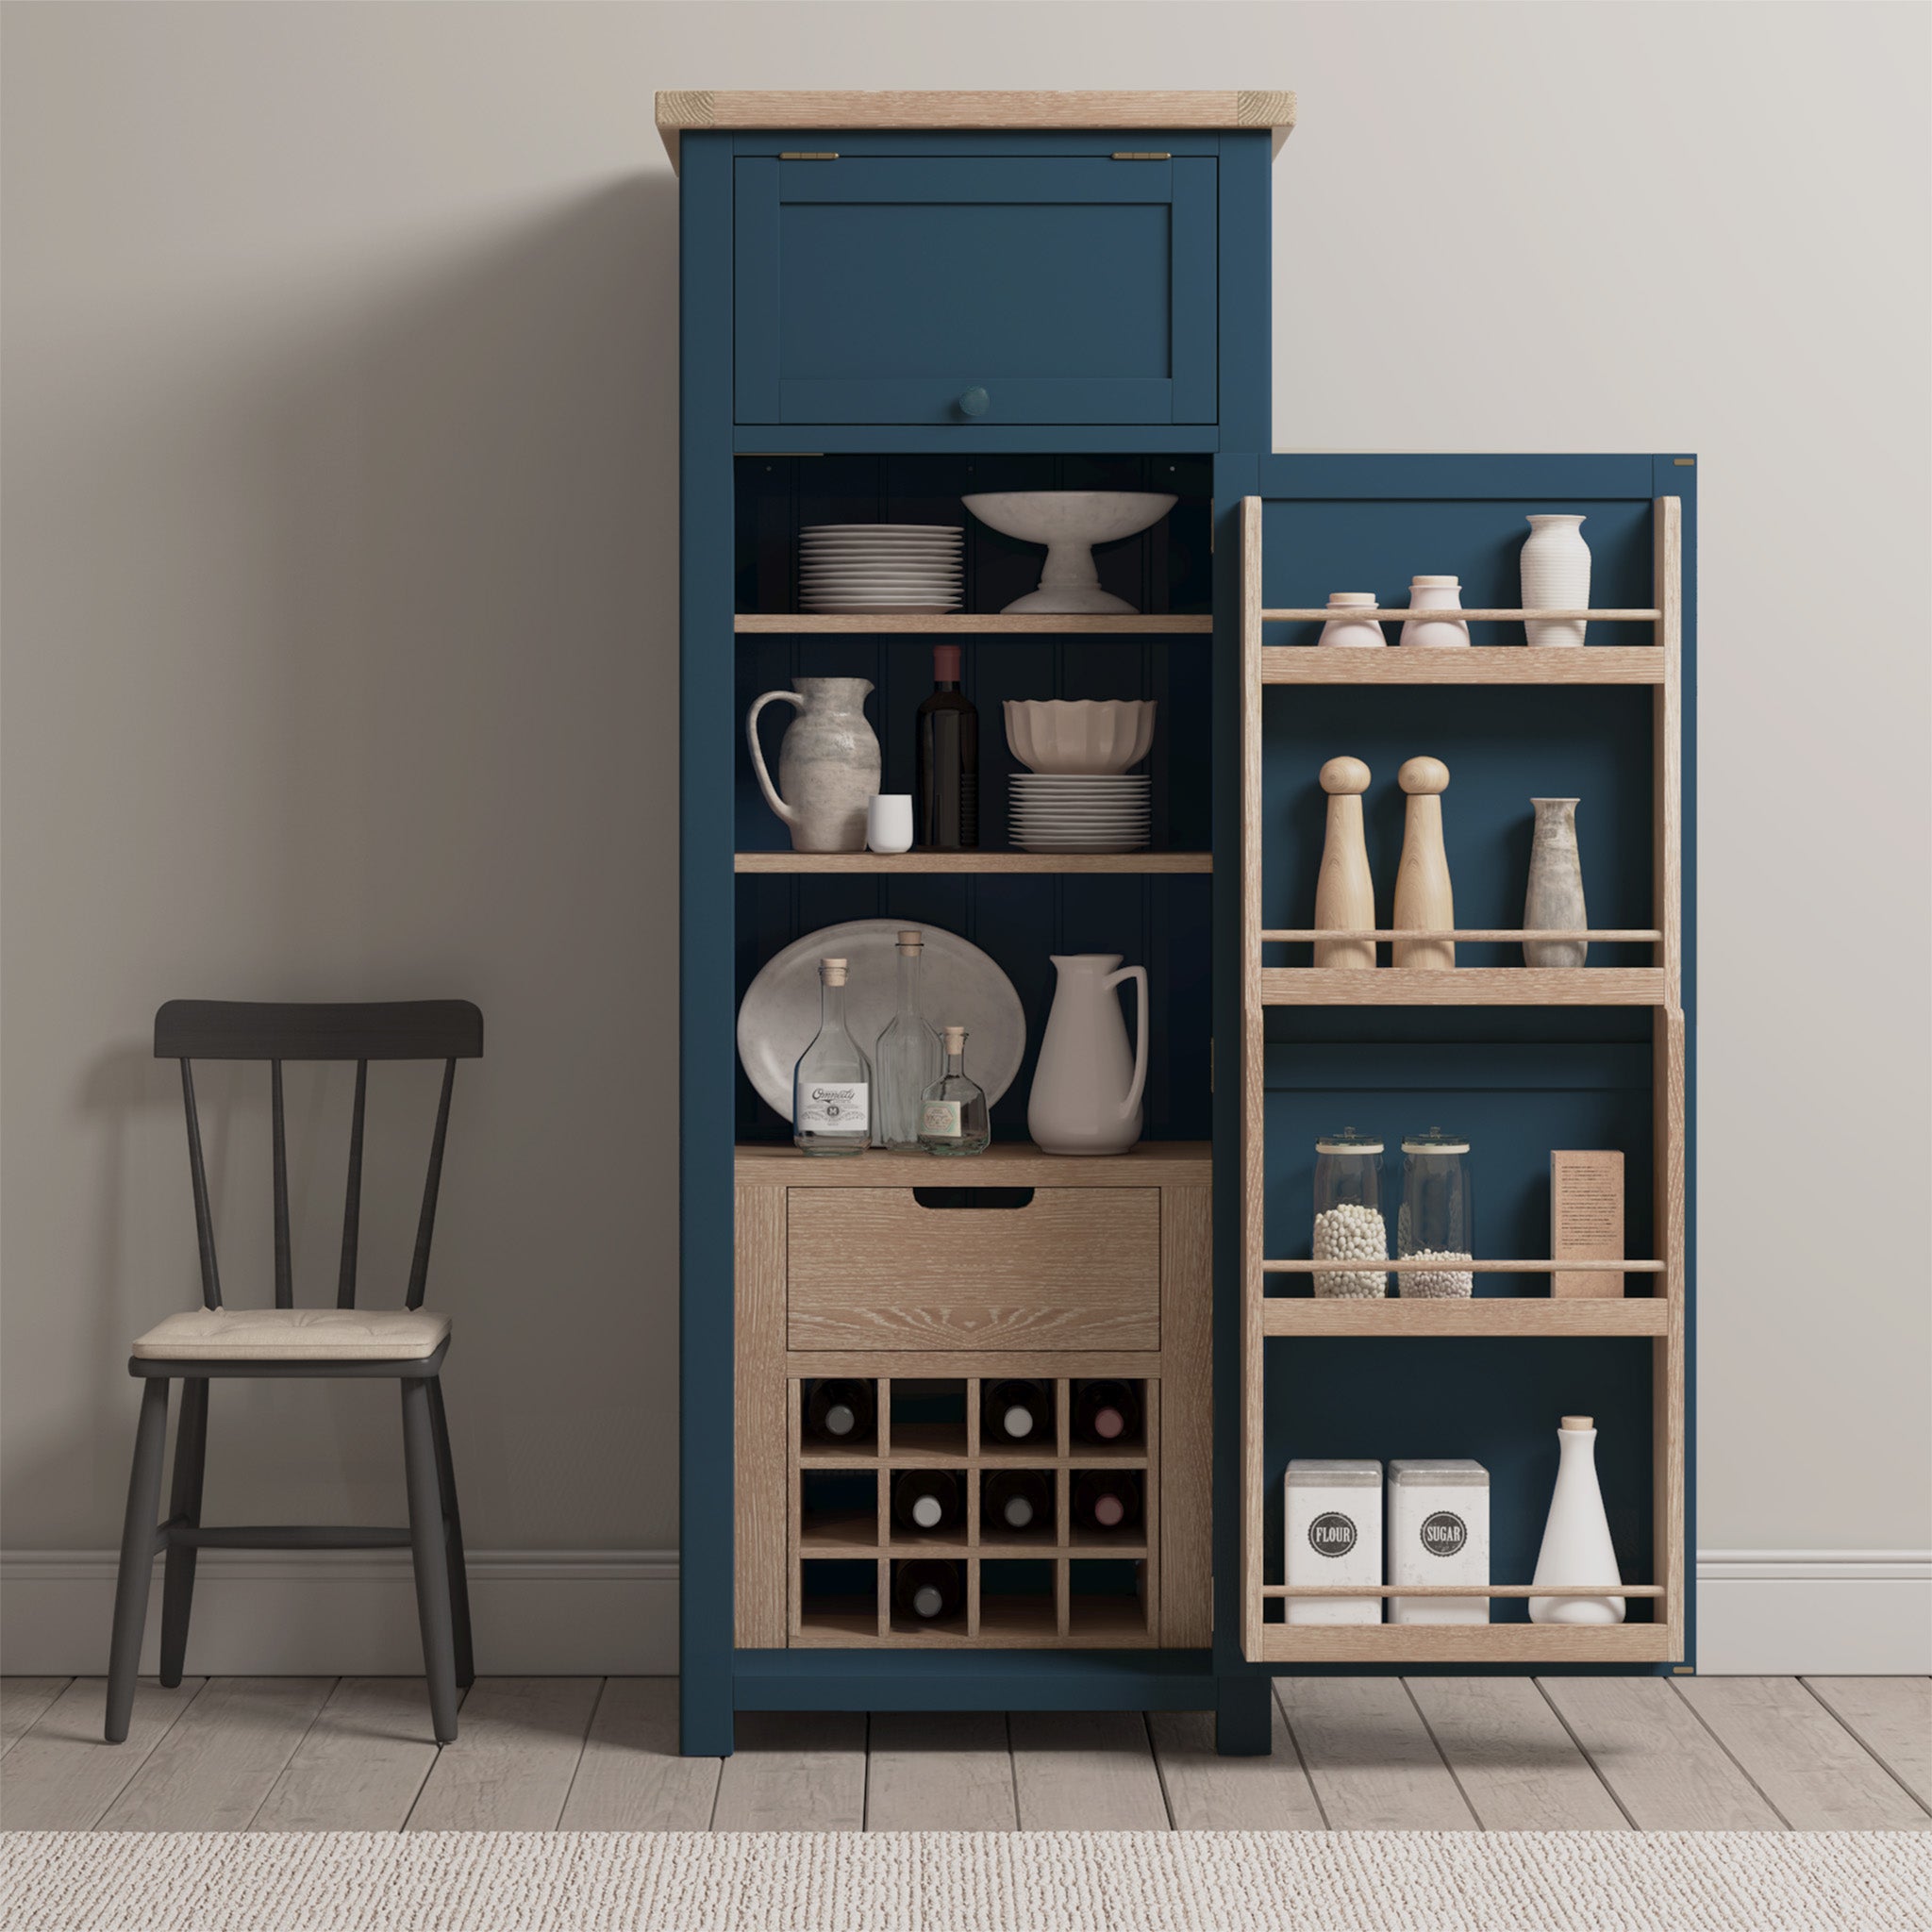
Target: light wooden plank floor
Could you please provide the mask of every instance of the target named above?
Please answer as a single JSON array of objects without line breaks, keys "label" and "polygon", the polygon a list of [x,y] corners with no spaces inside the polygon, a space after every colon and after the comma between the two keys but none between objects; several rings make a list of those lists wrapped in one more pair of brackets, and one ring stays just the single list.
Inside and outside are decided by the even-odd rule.
[{"label": "light wooden plank floor", "polygon": [[480,1678],[464,1699],[458,1742],[436,1749],[420,1679],[221,1678],[139,1686],[128,1742],[101,1743],[101,1679],[0,1678],[0,1825],[17,1829],[1040,1830],[1044,1829],[1932,1829],[1932,1679],[1552,1678],[1426,1676],[1278,1678],[1271,1757],[1217,1757],[1211,1720],[1201,1713],[742,1714],[731,1759],[686,1759],[675,1756],[676,1687],[670,1679]]}]

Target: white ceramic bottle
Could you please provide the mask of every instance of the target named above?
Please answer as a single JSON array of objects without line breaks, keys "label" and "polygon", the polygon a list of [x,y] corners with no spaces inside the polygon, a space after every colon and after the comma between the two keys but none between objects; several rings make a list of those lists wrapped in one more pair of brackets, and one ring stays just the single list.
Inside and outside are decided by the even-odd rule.
[{"label": "white ceramic bottle", "polygon": [[1319,646],[1330,648],[1374,648],[1386,646],[1387,640],[1378,622],[1361,613],[1375,609],[1377,601],[1374,592],[1331,592],[1327,601],[1327,608],[1332,614],[1325,623],[1318,640]]},{"label": "white ceramic bottle", "polygon": [[[1621,1581],[1594,1464],[1595,1429],[1591,1416],[1564,1416],[1558,1430],[1559,1460],[1553,1499],[1532,1583],[1548,1585],[1589,1585]],[[1527,1609],[1532,1624],[1615,1624],[1625,1619],[1625,1600],[1619,1596],[1583,1597],[1532,1597]]]},{"label": "white ceramic bottle", "polygon": [[[1466,648],[1472,644],[1468,625],[1463,622],[1431,615],[1411,617],[1404,622],[1399,644],[1412,648]],[[1411,578],[1408,606],[1413,612],[1458,611],[1461,608],[1459,579],[1453,575],[1416,575]]]},{"label": "white ceramic bottle", "polygon": [[[1590,607],[1591,553],[1579,531],[1585,517],[1574,515],[1535,515],[1526,519],[1532,530],[1520,554],[1524,608],[1579,609]],[[1588,625],[1581,622],[1526,623],[1527,643],[1534,648],[1583,646]]]}]

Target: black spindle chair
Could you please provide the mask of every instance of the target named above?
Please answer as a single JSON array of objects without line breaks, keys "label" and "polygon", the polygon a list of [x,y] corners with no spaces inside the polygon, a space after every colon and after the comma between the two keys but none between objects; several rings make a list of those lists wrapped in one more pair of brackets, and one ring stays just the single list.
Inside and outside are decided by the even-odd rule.
[{"label": "black spindle chair", "polygon": [[[135,1341],[128,1371],[143,1383],[114,1606],[105,1729],[109,1743],[127,1737],[155,1554],[165,1552],[158,1678],[165,1687],[181,1683],[197,1553],[201,1548],[411,1548],[433,1728],[440,1744],[456,1739],[458,1688],[473,1682],[474,1670],[462,1541],[440,1374],[450,1341],[451,1320],[423,1308],[457,1059],[482,1055],[482,1014],[464,1001],[359,1004],[278,1004],[173,1001],[156,1014],[155,1056],[180,1060],[204,1307],[168,1317]],[[204,1526],[200,1520],[210,1379],[389,1377],[400,1384],[409,1528],[308,1525]],[[275,1308],[230,1311],[223,1305],[192,1070],[193,1059],[266,1060],[271,1064]],[[442,1060],[443,1074],[408,1286],[402,1309],[358,1310],[357,1277],[367,1073],[371,1060]],[[296,1309],[293,1298],[282,1067],[289,1060],[355,1060],[357,1067],[338,1291],[334,1309]],[[169,1516],[157,1524],[170,1381],[183,1384]]]}]

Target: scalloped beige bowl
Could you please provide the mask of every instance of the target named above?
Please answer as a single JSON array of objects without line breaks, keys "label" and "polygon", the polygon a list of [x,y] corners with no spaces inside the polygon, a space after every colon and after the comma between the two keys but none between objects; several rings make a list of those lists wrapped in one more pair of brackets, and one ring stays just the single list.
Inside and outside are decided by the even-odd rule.
[{"label": "scalloped beige bowl", "polygon": [[1098,775],[1123,774],[1149,754],[1155,727],[1156,701],[1008,701],[1004,707],[1008,745],[1016,758],[1032,772],[1044,774]]}]

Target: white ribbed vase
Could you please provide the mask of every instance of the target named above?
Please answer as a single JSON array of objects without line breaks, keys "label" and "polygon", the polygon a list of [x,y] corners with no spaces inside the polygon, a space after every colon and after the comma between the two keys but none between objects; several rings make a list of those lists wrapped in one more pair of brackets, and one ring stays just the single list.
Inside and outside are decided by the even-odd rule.
[{"label": "white ribbed vase", "polygon": [[[1524,546],[1520,562],[1524,608],[1579,609],[1589,608],[1591,553],[1579,528],[1586,518],[1574,515],[1539,515],[1526,518],[1532,532]],[[1531,647],[1580,647],[1585,643],[1586,623],[1526,623],[1527,641]]]}]

